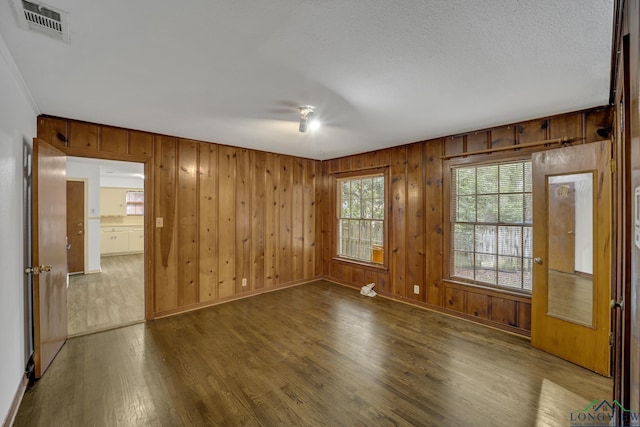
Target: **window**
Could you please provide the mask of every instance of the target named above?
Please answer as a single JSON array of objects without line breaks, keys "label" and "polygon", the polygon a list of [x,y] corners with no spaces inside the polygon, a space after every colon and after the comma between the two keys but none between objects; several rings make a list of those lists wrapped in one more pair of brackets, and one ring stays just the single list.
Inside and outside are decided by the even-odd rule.
[{"label": "window", "polygon": [[126,215],[144,215],[144,191],[127,191],[126,196]]},{"label": "window", "polygon": [[384,264],[385,197],[385,179],[383,173],[362,176],[337,179],[337,219],[338,225],[337,230],[337,255],[343,258],[375,264]]},{"label": "window", "polygon": [[451,230],[450,277],[517,290],[532,291],[532,244],[533,240],[532,219],[532,186],[531,161],[518,161],[498,164],[452,167],[451,172],[451,210],[450,220]]}]

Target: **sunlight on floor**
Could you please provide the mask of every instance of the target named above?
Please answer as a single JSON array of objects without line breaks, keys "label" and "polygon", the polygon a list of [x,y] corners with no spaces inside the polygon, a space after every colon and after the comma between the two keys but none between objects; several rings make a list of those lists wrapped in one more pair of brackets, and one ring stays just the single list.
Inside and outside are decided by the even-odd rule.
[{"label": "sunlight on floor", "polygon": [[[571,425],[571,418],[572,412],[576,412],[584,408],[595,399],[606,399],[610,396],[594,396],[584,397],[568,390],[545,378],[541,382],[535,427],[536,426],[548,426],[552,425],[565,426]],[[585,394],[590,393],[586,389]]]}]

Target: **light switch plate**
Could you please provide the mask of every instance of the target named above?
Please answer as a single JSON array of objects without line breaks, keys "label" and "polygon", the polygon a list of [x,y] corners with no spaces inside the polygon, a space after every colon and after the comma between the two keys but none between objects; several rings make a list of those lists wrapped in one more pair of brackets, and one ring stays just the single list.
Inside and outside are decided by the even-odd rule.
[{"label": "light switch plate", "polygon": [[157,217],[156,220],[156,227],[158,228],[162,228],[163,226],[163,217]]}]

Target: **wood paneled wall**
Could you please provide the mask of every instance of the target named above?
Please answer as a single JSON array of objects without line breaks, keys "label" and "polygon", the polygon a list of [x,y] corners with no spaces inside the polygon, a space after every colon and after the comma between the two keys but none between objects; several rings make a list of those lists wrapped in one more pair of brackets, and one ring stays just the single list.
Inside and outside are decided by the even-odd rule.
[{"label": "wood paneled wall", "polygon": [[[148,318],[171,314],[322,277],[354,287],[374,282],[380,294],[527,335],[530,328],[530,299],[527,295],[450,281],[443,277],[444,265],[449,257],[444,252],[444,230],[443,157],[492,148],[513,146],[514,151],[533,151],[550,147],[518,149],[519,144],[560,137],[577,137],[589,142],[605,139],[598,132],[611,127],[611,109],[601,108],[504,126],[321,162],[312,160],[52,117],[41,116],[38,120],[38,137],[55,145],[70,155],[147,162],[147,187],[146,222],[148,233],[146,255]],[[388,168],[388,231],[385,269],[335,259],[336,173]],[[469,161],[491,158],[494,153],[465,157]],[[157,218],[162,218],[162,227],[156,227]],[[421,291],[417,294],[412,291],[416,284]]]},{"label": "wood paneled wall", "polygon": [[320,231],[316,199],[320,197],[319,179],[321,163],[313,160],[246,149],[58,118],[41,116],[38,120],[38,137],[59,147],[69,155],[146,162],[148,166],[145,211],[148,302],[147,318],[171,314],[310,280],[322,276],[322,259],[319,242]]},{"label": "wood paneled wall", "polygon": [[299,158],[170,137],[157,136],[155,150],[155,218],[163,217],[163,226],[155,228],[155,308],[160,314],[185,307],[232,298],[275,287],[297,283],[319,276],[321,272],[316,272],[315,181],[319,162]]},{"label": "wood paneled wall", "polygon": [[[554,145],[519,150],[517,145],[561,137],[583,138],[576,143],[588,143],[604,139],[602,133],[609,129],[612,121],[611,110],[607,107],[580,112],[556,116],[412,144],[323,162],[323,186],[321,211],[323,239],[323,269],[325,277],[331,280],[356,287],[372,282],[376,283],[375,290],[383,295],[446,312],[525,335],[530,332],[530,295],[455,282],[443,277],[444,265],[450,258],[444,251],[443,208],[448,199],[443,192],[443,181],[446,171],[443,157],[500,147],[513,146],[513,153],[529,152],[559,147]],[[336,214],[335,176],[338,174],[387,166],[389,174],[388,221],[388,266],[383,268],[347,262],[335,258]],[[463,161],[470,162],[489,159],[497,155],[489,153],[465,157]],[[417,295],[413,291],[416,284],[421,289]],[[502,152],[498,157],[506,158]]]}]

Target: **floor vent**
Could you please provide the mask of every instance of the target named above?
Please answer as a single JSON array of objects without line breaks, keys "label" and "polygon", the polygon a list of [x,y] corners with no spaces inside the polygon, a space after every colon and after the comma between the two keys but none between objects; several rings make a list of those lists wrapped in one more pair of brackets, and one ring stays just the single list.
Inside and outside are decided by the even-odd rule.
[{"label": "floor vent", "polygon": [[69,43],[69,17],[68,13],[63,11],[41,3],[24,0],[13,0],[20,26],[24,29],[43,33],[52,37]]}]

